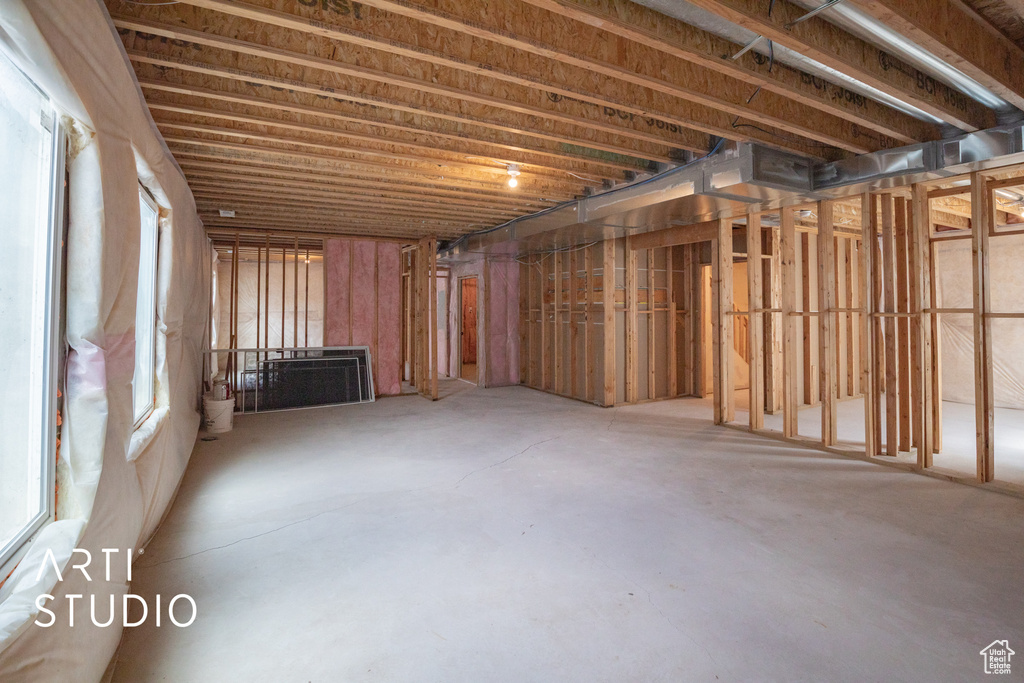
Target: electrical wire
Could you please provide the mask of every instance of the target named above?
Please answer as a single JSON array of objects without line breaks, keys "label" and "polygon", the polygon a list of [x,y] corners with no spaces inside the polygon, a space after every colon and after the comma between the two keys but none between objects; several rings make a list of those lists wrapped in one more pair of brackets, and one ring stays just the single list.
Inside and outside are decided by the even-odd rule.
[{"label": "electrical wire", "polygon": [[168,5],[179,4],[181,0],[170,0],[162,2],[144,2],[137,0],[122,0],[124,3],[142,6],[164,6]]}]

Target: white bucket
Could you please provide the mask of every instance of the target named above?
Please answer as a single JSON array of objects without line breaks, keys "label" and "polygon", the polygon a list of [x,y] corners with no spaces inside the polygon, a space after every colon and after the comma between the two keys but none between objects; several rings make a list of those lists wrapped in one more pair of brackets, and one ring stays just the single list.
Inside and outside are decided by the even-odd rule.
[{"label": "white bucket", "polygon": [[205,419],[204,422],[207,432],[212,433],[222,433],[231,431],[233,422],[233,413],[235,405],[234,398],[219,400],[210,395],[205,395],[203,401]]}]

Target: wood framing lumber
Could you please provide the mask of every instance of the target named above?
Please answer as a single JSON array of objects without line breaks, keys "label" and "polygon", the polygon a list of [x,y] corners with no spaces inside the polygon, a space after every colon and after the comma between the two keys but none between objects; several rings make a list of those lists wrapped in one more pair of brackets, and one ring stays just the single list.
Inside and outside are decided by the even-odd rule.
[{"label": "wood framing lumber", "polygon": [[795,257],[796,238],[794,210],[790,208],[782,208],[780,214],[781,324],[783,328],[783,385],[782,389],[783,435],[787,437],[795,437],[798,433],[798,410],[797,355],[798,347],[801,343],[798,330],[799,320],[792,315],[796,308],[796,287],[797,283]]},{"label": "wood framing lumber", "polygon": [[614,299],[615,281],[615,257],[614,240],[608,239],[603,242],[601,251],[602,257],[602,331],[603,335],[602,352],[602,402],[604,406],[614,406],[616,393],[615,320],[615,303]]},{"label": "wood framing lumber", "polygon": [[836,299],[835,284],[835,242],[833,226],[833,206],[831,201],[821,201],[818,205],[818,234],[817,238],[818,256],[819,366],[819,394],[821,402],[821,437],[823,445],[828,446],[835,445],[837,438],[837,373],[836,351],[834,330],[837,323],[836,313],[834,311]]},{"label": "wood framing lumber", "polygon": [[714,420],[717,425],[732,422],[735,418],[734,382],[732,362],[733,346],[733,322],[730,314],[733,308],[733,254],[732,219],[717,219],[718,230],[717,239],[713,241],[712,301],[713,327],[716,334],[712,337],[717,356],[714,360],[713,376]]},{"label": "wood framing lumber", "polygon": [[875,311],[875,299],[873,295],[873,263],[876,243],[874,197],[868,193],[861,195],[862,236],[858,262],[858,277],[860,288],[860,297],[865,314],[858,316],[860,349],[860,368],[861,372],[860,385],[864,398],[864,429],[865,455],[870,458],[880,454],[880,445],[877,439],[874,407],[876,392],[874,371],[874,319],[871,314]]},{"label": "wood framing lumber", "polygon": [[722,57],[739,53],[740,46],[692,25],[628,0],[524,0],[528,3],[596,27],[621,37],[649,45],[657,50],[764,89],[788,97],[824,112],[830,112],[860,126],[894,138],[905,144],[937,138],[939,133],[934,126],[887,107],[835,83],[773,61],[754,51],[727,60]]},{"label": "wood framing lumber", "polygon": [[748,289],[748,327],[749,369],[749,425],[751,429],[760,429],[764,427],[765,387],[764,374],[765,356],[771,353],[771,348],[766,349],[764,342],[764,320],[769,314],[753,312],[763,308],[763,292],[762,231],[760,214],[747,214],[746,241]]},{"label": "wood framing lumber", "polygon": [[974,317],[975,402],[976,414],[977,477],[980,482],[991,482],[994,478],[994,454],[995,450],[994,415],[995,411],[992,358],[992,334],[991,319],[987,315],[991,307],[989,256],[989,235],[993,225],[992,198],[983,174],[976,172],[971,174],[972,225],[972,266]]},{"label": "wood framing lumber", "polygon": [[859,8],[970,77],[1017,108],[1024,108],[1024,69],[1019,68],[1024,62],[1024,51],[961,0],[853,0]]},{"label": "wood framing lumber", "polygon": [[992,127],[995,123],[994,114],[967,96],[838,27],[819,15],[794,25],[808,10],[788,0],[777,0],[771,3],[760,0],[691,0],[692,4],[717,14],[753,32],[873,87],[896,96],[900,99],[950,124],[967,131],[974,131]]}]

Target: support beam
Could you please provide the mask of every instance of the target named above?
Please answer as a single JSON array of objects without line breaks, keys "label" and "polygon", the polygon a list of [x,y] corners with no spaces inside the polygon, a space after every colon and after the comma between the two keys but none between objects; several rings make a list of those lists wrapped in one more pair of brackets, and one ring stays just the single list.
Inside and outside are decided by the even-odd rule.
[{"label": "support beam", "polygon": [[961,0],[855,0],[857,6],[892,29],[956,68],[1016,107],[1024,109],[1024,69],[1019,68],[1024,62],[1024,51]]},{"label": "support beam", "polygon": [[745,82],[752,88],[761,88],[803,103],[820,111],[832,113],[860,126],[894,138],[905,144],[938,138],[936,127],[885,106],[837,84],[772,61],[753,51],[733,59],[723,59],[723,55],[733,55],[739,51],[739,46],[712,33],[629,0],[525,0],[525,2],[586,24],[591,24],[615,35],[647,45],[664,53]]},{"label": "support beam", "polygon": [[808,10],[788,0],[769,2],[761,0],[690,0],[692,4],[717,14],[753,32],[902,100],[950,124],[967,131],[986,129],[996,124],[994,114],[963,94],[904,63],[898,59],[832,24],[820,15],[794,25]]}]

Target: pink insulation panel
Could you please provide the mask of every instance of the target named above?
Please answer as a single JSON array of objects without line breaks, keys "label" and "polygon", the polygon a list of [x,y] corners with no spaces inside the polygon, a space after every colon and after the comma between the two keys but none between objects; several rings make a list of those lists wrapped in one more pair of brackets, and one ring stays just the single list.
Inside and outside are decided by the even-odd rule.
[{"label": "pink insulation panel", "polygon": [[398,244],[363,240],[327,240],[325,244],[324,263],[326,295],[325,326],[325,346],[370,346],[376,395],[395,395],[401,392],[401,275],[400,248]]},{"label": "pink insulation panel", "polygon": [[351,244],[349,240],[333,240],[325,240],[324,252],[325,311],[324,318],[324,346],[345,346],[351,344],[350,288]]},{"label": "pink insulation panel", "polygon": [[[376,320],[376,293],[377,289],[376,272],[376,243],[371,241],[352,241],[351,301],[352,313],[352,345],[361,346],[370,346],[373,352]],[[376,353],[374,353],[374,369],[376,370]]]},{"label": "pink insulation panel", "polygon": [[377,243],[377,309],[378,339],[376,384],[378,389],[378,393],[391,395],[400,393],[402,353],[401,346],[401,262],[400,245],[393,243]]}]

